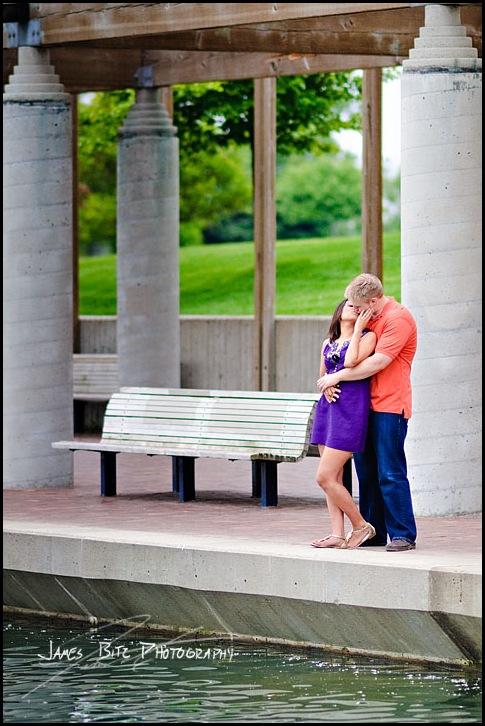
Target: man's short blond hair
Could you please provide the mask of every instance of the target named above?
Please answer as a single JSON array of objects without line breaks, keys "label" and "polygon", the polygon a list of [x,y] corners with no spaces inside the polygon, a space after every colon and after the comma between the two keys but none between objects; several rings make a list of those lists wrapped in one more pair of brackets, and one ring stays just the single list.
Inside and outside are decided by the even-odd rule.
[{"label": "man's short blond hair", "polygon": [[383,287],[382,283],[378,277],[369,273],[362,273],[352,280],[345,289],[345,298],[355,303],[368,302],[371,298],[380,297],[383,295]]}]

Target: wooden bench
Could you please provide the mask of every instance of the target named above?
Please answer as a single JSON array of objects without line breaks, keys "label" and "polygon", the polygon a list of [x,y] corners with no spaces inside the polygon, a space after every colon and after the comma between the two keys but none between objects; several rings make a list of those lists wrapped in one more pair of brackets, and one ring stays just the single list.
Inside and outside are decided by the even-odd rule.
[{"label": "wooden bench", "polygon": [[79,401],[108,402],[112,394],[119,390],[118,373],[118,354],[73,354],[73,399]]},{"label": "wooden bench", "polygon": [[105,413],[101,440],[97,442],[75,441],[59,441],[51,444],[58,449],[99,451],[101,455],[101,496],[116,496],[116,454],[123,453],[172,456],[172,488],[183,502],[195,499],[195,458],[224,458],[230,460],[248,460],[252,462],[252,496],[261,497],[261,506],[277,506],[277,464],[281,462],[297,462],[308,453],[314,411],[318,398],[317,394],[228,391],[206,391],[189,389],[139,388],[123,388],[111,396]]}]

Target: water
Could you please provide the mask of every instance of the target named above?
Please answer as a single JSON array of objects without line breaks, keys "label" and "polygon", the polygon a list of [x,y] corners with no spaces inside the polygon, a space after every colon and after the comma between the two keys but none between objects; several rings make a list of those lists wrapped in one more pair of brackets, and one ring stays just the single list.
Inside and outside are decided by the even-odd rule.
[{"label": "water", "polygon": [[127,626],[91,628],[82,624],[73,625],[64,621],[26,619],[9,615],[4,624],[4,723],[153,722],[218,722],[309,723],[321,722],[350,723],[481,723],[481,674],[477,671],[389,662],[377,659],[330,655],[319,651],[290,651],[280,647],[207,639],[191,639],[189,635],[176,636]]}]

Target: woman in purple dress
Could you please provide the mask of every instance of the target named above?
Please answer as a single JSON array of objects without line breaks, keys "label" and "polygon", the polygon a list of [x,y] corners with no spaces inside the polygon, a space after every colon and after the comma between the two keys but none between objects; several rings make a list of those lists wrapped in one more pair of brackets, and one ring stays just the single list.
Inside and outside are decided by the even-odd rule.
[{"label": "woman in purple dress", "polygon": [[[362,516],[351,495],[343,484],[343,466],[355,451],[364,451],[370,405],[370,378],[339,384],[339,392],[331,389],[321,396],[316,407],[311,443],[319,446],[320,460],[316,479],[325,494],[333,532],[322,539],[311,542],[313,547],[354,549],[375,535],[375,530]],[[357,315],[348,301],[344,299],[336,308],[330,324],[328,338],[323,342],[319,382],[328,373],[332,373],[346,367],[353,367],[373,353],[376,345],[376,335],[365,327],[370,318],[370,311],[364,311]],[[345,514],[351,522],[352,530],[345,536]]]}]

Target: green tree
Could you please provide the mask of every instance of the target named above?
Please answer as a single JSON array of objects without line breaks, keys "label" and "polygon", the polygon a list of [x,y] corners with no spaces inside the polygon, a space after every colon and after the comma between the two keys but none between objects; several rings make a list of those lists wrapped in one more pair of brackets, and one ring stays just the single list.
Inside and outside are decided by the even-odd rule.
[{"label": "green tree", "polygon": [[216,149],[214,153],[200,152],[193,154],[190,158],[186,158],[180,169],[180,242],[181,246],[203,243],[203,230],[217,223],[225,216],[230,216],[250,207],[252,196],[252,186],[247,157],[243,148]]},{"label": "green tree", "polygon": [[[361,117],[358,111],[361,97],[361,75],[354,72],[281,77],[277,79],[277,150],[280,155],[286,156],[292,153],[337,151],[338,147],[331,138],[331,132],[346,129],[361,129]],[[190,155],[203,148],[207,151],[212,151],[223,146],[248,144],[252,146],[254,122],[254,84],[252,80],[174,86],[174,122],[177,126],[182,153]]]},{"label": "green tree", "polygon": [[120,91],[111,93],[96,93],[78,103],[78,145],[79,207],[79,243],[81,253],[85,254],[97,251],[114,251],[116,236],[116,169],[118,132],[134,99],[133,91]]},{"label": "green tree", "polygon": [[278,238],[282,239],[308,237],[328,237],[354,233],[360,229],[361,201],[361,170],[357,167],[355,158],[349,154],[330,155],[325,154],[320,156],[292,157],[282,163],[277,179],[277,208]]},{"label": "green tree", "polygon": [[134,101],[134,93],[131,89],[121,91],[90,94],[81,98],[78,108],[78,141],[79,173],[80,181],[88,186],[90,191],[112,193],[116,174],[117,144],[119,128],[123,126],[126,116]]}]

